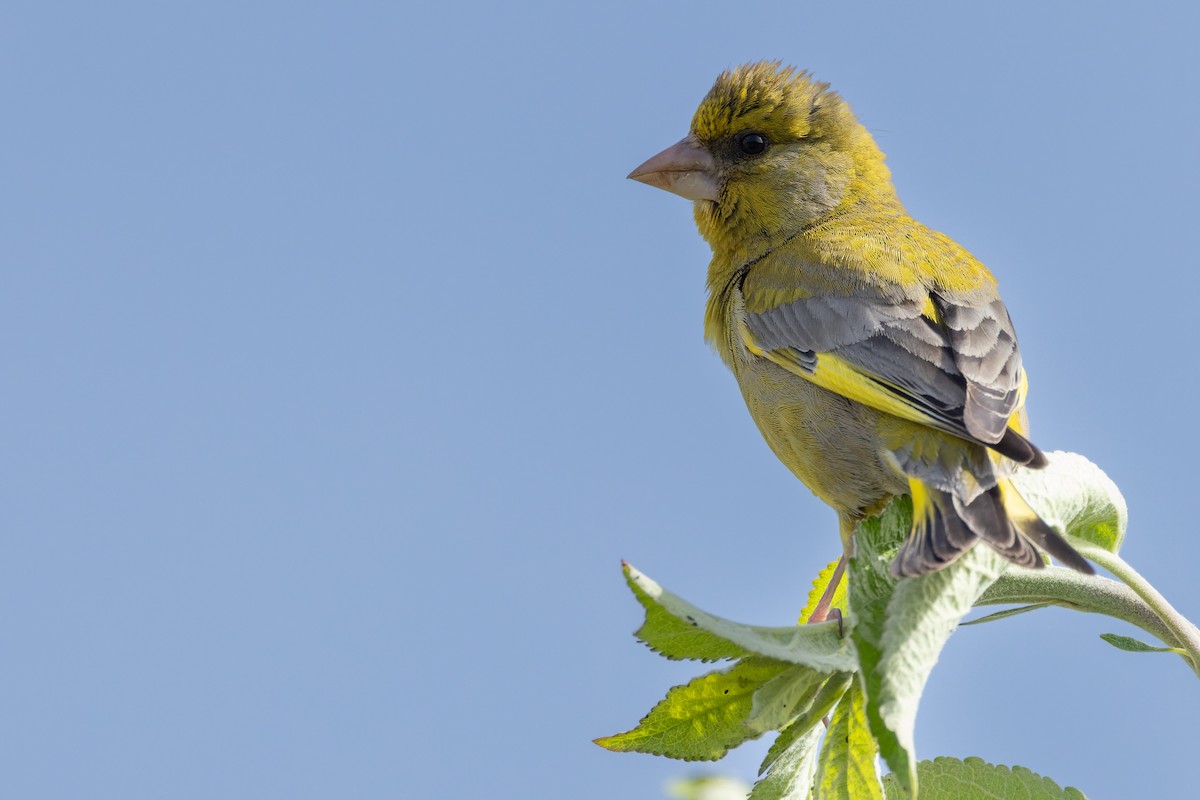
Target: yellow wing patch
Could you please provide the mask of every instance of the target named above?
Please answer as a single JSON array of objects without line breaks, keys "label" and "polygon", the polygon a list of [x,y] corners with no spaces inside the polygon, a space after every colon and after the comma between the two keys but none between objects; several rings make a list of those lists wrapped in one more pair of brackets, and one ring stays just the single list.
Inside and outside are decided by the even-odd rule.
[{"label": "yellow wing patch", "polygon": [[[930,415],[914,404],[906,401],[902,397],[890,391],[876,378],[828,353],[817,354],[817,366],[810,375],[803,376],[820,386],[855,401],[898,417],[922,424],[943,429],[949,429],[948,424]],[[774,359],[771,353],[767,357]]]},{"label": "yellow wing patch", "polygon": [[1022,436],[1028,436],[1029,430],[1028,418],[1025,408],[1025,403],[1028,390],[1028,380],[1026,371],[1022,368],[1020,374],[1020,381],[1018,387],[1018,394],[1014,409],[1007,422],[1007,426]]},{"label": "yellow wing patch", "polygon": [[938,324],[941,324],[941,315],[931,295],[926,297],[924,305],[921,312],[923,316]]},{"label": "yellow wing patch", "polygon": [[756,342],[746,326],[741,325],[741,335],[746,348],[755,355],[768,359],[792,373],[836,394],[894,416],[961,436],[963,433],[950,424],[930,415],[914,403],[906,401],[903,396],[888,389],[886,383],[829,353],[819,353],[810,358],[800,359],[793,351],[785,350],[764,351]]}]

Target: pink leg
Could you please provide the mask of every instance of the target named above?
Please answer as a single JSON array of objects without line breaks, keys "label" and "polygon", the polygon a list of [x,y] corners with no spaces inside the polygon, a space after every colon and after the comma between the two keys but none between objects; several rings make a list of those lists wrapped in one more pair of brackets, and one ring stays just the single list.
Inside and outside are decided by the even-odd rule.
[{"label": "pink leg", "polygon": [[[825,621],[832,616],[836,618],[839,624],[839,631],[842,631],[842,615],[840,609],[831,609],[830,605],[843,576],[847,562],[847,557],[844,553],[838,562],[827,586],[806,623],[813,624]],[[828,730],[830,723],[830,719],[827,714],[822,721]]]}]

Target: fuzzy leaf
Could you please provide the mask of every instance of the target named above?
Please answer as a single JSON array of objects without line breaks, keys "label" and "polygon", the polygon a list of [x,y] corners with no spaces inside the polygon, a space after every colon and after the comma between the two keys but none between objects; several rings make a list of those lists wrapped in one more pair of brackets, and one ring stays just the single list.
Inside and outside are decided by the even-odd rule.
[{"label": "fuzzy leaf", "polygon": [[828,678],[819,690],[809,706],[785,728],[780,733],[768,751],[759,769],[759,775],[764,774],[791,744],[804,733],[816,729],[821,732],[818,727],[822,720],[834,707],[848,689],[854,679],[854,675],[850,673],[838,673]]},{"label": "fuzzy leaf", "polygon": [[882,790],[875,765],[878,748],[869,728],[865,713],[865,700],[859,682],[854,681],[835,709],[819,758],[814,800],[883,800]]},{"label": "fuzzy leaf", "polygon": [[809,726],[806,730],[790,737],[787,746],[780,750],[767,774],[755,784],[748,800],[809,800],[815,779],[822,728],[818,726]]},{"label": "fuzzy leaf", "polygon": [[1169,646],[1179,643],[1175,635],[1159,618],[1153,609],[1129,587],[1105,577],[1082,575],[1070,569],[1058,567],[1050,567],[1043,569],[1012,569],[1007,571],[985,591],[978,601],[977,605],[1022,603],[1049,604],[1080,611],[1107,615],[1130,623],[1155,636]]},{"label": "fuzzy leaf", "polygon": [[1113,553],[1118,552],[1126,532],[1128,517],[1127,505],[1117,486],[1100,468],[1079,454],[1057,451],[1047,454],[1049,465],[1038,470],[1020,469],[1011,479],[1021,495],[1042,519],[1067,535],[1093,544]]},{"label": "fuzzy leaf", "polygon": [[1186,652],[1183,648],[1167,647],[1156,647],[1127,636],[1112,634],[1101,634],[1100,638],[1118,649],[1128,652],[1151,653],[1175,653],[1186,656]]},{"label": "fuzzy leaf", "polygon": [[960,623],[961,626],[967,626],[980,624],[1018,615],[1053,605],[1048,602],[1041,602],[1007,609],[997,612],[965,622]]},{"label": "fuzzy leaf", "polygon": [[709,614],[666,590],[630,565],[625,563],[623,567],[628,585],[646,610],[646,621],[635,635],[653,649],[669,658],[711,660],[743,657],[751,653],[806,666],[825,672],[852,671],[857,665],[850,642],[841,636],[838,624],[834,621],[812,625],[771,627],[745,625]]},{"label": "fuzzy leaf", "polygon": [[712,672],[669,690],[666,696],[632,730],[595,740],[596,744],[613,751],[647,753],[685,760],[715,760],[724,756],[729,749],[762,734],[751,730],[744,724],[752,708],[754,694],[762,685],[790,667],[789,663],[763,658],[748,658],[724,670]]},{"label": "fuzzy leaf", "polygon": [[752,708],[746,723],[753,730],[760,732],[781,729],[809,707],[829,675],[802,665],[794,665],[768,681],[754,693]]},{"label": "fuzzy leaf", "polygon": [[666,606],[675,606],[672,600],[676,598],[626,562],[621,563],[627,583],[646,613],[643,625],[635,632],[635,636],[655,651],[670,659],[692,659],[707,661],[747,657],[749,651],[700,627],[694,616],[677,608],[674,614]]},{"label": "fuzzy leaf", "polygon": [[850,610],[852,617],[852,637],[858,650],[867,700],[865,713],[885,761],[908,790],[915,791],[916,779],[913,733],[921,693],[946,641],[983,591],[999,576],[1006,566],[1004,559],[986,546],[976,546],[943,570],[895,583],[888,568],[894,546],[910,532],[911,504],[894,502],[879,519],[863,522],[857,534],[858,553],[851,562]]},{"label": "fuzzy leaf", "polygon": [[873,733],[883,747],[887,748],[901,767],[888,762],[894,770],[903,767],[907,775],[906,753],[903,759],[896,757],[898,746],[894,733],[887,730],[879,717],[877,697],[880,691],[879,665],[883,657],[882,643],[888,602],[898,581],[890,573],[890,563],[911,525],[911,502],[909,498],[900,498],[890,504],[883,514],[860,524],[855,535],[855,553],[848,566],[850,588],[848,603],[851,636],[858,652],[866,691],[875,697]]},{"label": "fuzzy leaf", "polygon": [[[1000,798],[1019,798],[1023,800],[1086,800],[1085,794],[1074,788],[1060,788],[1053,780],[1038,775],[1023,767],[1008,767],[989,764],[978,758],[972,757],[962,760],[940,756],[932,761],[922,761],[917,766],[920,782],[920,800],[996,800]],[[887,775],[883,782],[887,800],[911,800],[912,795],[894,775]]]}]

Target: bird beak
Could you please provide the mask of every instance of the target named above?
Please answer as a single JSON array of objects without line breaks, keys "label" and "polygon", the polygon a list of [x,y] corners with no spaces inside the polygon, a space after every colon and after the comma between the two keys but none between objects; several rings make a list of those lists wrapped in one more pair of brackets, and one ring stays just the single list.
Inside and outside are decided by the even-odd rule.
[{"label": "bird beak", "polygon": [[715,202],[719,201],[719,183],[716,176],[716,164],[710,153],[693,137],[689,136],[654,156],[633,170],[627,177],[673,193],[693,201],[707,200]]}]

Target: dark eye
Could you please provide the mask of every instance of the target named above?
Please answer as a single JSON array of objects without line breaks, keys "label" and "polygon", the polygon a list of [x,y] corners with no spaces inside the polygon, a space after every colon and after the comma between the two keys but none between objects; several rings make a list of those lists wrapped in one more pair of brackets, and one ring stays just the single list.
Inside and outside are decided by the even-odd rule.
[{"label": "dark eye", "polygon": [[742,152],[748,155],[759,155],[765,152],[768,146],[768,142],[765,136],[759,133],[754,132],[750,132],[741,135],[738,140],[738,145]]}]

